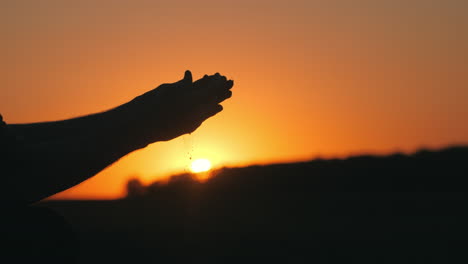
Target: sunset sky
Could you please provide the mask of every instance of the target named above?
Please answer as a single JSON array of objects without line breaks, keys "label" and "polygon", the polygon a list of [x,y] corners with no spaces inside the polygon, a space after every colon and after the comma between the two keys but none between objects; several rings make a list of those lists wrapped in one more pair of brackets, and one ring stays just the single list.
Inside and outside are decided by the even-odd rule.
[{"label": "sunset sky", "polygon": [[290,0],[286,1],[158,0],[107,1],[93,0],[68,1],[58,0],[1,1],[0,16],[1,77],[0,112],[7,123],[23,123],[58,120],[84,115],[113,108],[161,84],[181,79],[185,70],[191,70],[195,79],[218,72],[234,80],[233,97],[224,103],[224,111],[207,121],[194,133],[168,142],[156,143],[123,158],[88,181],[55,196],[59,198],[116,198],[122,196],[127,179],[138,176],[145,184],[170,174],[188,170],[191,158],[208,158],[215,167],[306,160],[316,157],[343,157],[358,153],[387,153],[397,151],[411,152],[422,147],[437,148],[468,141],[468,0],[372,1]]}]

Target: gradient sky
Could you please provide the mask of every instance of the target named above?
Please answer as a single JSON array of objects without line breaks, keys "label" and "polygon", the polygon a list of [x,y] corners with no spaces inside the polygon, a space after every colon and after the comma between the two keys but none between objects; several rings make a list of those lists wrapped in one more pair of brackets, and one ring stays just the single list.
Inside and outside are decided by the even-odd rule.
[{"label": "gradient sky", "polygon": [[194,133],[169,142],[157,143],[127,156],[86,182],[55,196],[59,198],[116,198],[123,194],[125,182],[131,177],[139,176],[145,184],[174,172],[187,170],[191,158],[208,158],[217,166],[230,166],[311,159],[315,157],[340,157],[362,152],[383,153],[398,151],[413,151],[422,147],[440,147],[468,141],[468,1],[332,1],[328,0],[248,1],[195,1],[191,0],[111,1],[14,0],[1,2],[0,17],[1,76],[0,111],[7,123],[20,123],[46,121],[75,117],[112,108],[163,83],[178,81],[186,69],[191,69],[195,79],[217,72],[235,80],[234,97],[224,103],[225,111],[207,121]]}]

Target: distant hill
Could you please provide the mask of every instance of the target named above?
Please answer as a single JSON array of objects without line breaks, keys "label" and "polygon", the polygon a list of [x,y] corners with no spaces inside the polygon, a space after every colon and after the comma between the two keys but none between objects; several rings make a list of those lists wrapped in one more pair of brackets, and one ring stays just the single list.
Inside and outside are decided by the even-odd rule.
[{"label": "distant hill", "polygon": [[255,166],[240,168],[225,168],[214,172],[215,176],[202,184],[195,180],[191,174],[182,174],[173,176],[167,184],[159,181],[145,188],[141,187],[140,191],[146,192],[148,196],[155,195],[159,192],[179,187],[186,188],[190,185],[202,185],[198,188],[208,189],[213,188],[219,189],[228,185],[230,189],[240,184],[256,185],[260,187],[267,184],[270,191],[272,187],[283,189],[288,188],[306,188],[306,191],[437,191],[464,191],[468,178],[467,170],[468,166],[468,147],[452,147],[437,151],[421,150],[411,155],[397,154],[385,156],[356,156],[345,159],[316,160],[304,162]]},{"label": "distant hill", "polygon": [[166,184],[157,182],[144,187],[135,182],[129,183],[129,197],[114,201],[50,201],[46,205],[63,214],[77,231],[83,244],[83,263],[99,263],[105,260],[114,263],[133,261],[161,261],[165,263],[188,261],[197,263],[210,262],[214,263],[235,262],[261,263],[268,262],[292,263],[459,263],[468,261],[465,252],[468,236],[468,199],[467,195],[468,147],[454,147],[436,151],[420,151],[411,155],[396,154],[387,156],[358,156],[345,159],[321,160],[295,163],[220,169],[215,176],[202,183],[195,180],[188,174],[175,176]]}]

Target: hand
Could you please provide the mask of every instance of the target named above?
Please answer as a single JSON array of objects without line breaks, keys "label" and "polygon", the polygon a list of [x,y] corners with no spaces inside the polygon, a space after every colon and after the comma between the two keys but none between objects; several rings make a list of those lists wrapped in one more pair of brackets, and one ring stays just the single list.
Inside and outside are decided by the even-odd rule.
[{"label": "hand", "polygon": [[136,98],[125,105],[125,118],[132,127],[133,134],[138,138],[139,144],[145,145],[158,141],[163,141],[170,140],[184,134],[192,132],[201,125],[202,122],[220,112],[223,108],[219,103],[231,97],[232,93],[230,90],[233,86],[233,81],[229,80],[217,73],[210,76],[206,75],[195,82],[192,81],[192,75],[190,71],[186,71],[183,79],[175,83],[169,84],[163,84],[156,88]]}]

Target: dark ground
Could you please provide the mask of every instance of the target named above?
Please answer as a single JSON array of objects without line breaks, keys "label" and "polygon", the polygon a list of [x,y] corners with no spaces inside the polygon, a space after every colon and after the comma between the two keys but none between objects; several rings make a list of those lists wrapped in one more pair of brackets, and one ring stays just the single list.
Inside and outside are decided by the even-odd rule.
[{"label": "dark ground", "polygon": [[42,204],[62,214],[75,231],[80,243],[79,263],[226,263],[267,263],[468,263],[468,209],[467,204],[468,146],[434,151],[421,151],[412,155],[362,156],[341,160],[317,160],[309,162],[227,169],[221,170],[218,175],[203,183],[193,181],[189,175],[179,175],[166,185],[156,183],[143,189],[137,185],[132,187],[132,196],[125,199],[112,201],[50,201]]}]

